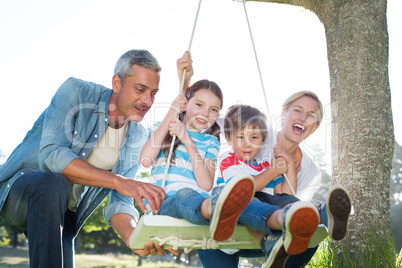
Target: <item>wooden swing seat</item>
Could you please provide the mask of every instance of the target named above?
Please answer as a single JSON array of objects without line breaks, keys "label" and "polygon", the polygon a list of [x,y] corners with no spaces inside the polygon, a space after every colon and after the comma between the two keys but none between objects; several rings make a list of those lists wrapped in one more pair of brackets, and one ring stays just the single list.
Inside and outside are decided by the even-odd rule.
[{"label": "wooden swing seat", "polygon": [[[135,249],[142,249],[147,242],[157,242],[166,249],[177,249],[181,248],[188,252],[194,249],[260,249],[260,246],[251,237],[244,226],[238,224],[234,233],[230,239],[219,242],[212,239],[209,230],[209,226],[191,224],[188,221],[167,216],[155,215],[143,215],[140,219],[130,238],[130,248]],[[329,235],[324,225],[320,224],[310,241],[309,248],[315,247]]]}]

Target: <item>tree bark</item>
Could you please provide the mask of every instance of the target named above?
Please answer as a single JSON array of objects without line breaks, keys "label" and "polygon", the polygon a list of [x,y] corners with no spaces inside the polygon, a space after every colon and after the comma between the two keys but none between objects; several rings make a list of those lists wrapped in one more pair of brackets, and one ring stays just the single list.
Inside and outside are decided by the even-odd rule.
[{"label": "tree bark", "polygon": [[[302,6],[316,14],[324,26],[326,35],[329,70],[330,76],[332,127],[332,175],[331,184],[341,184],[349,191],[353,199],[354,213],[349,222],[349,232],[342,245],[347,247],[353,256],[358,258],[364,255],[370,255],[369,250],[361,241],[374,232],[376,241],[388,241],[390,234],[390,176],[394,146],[394,135],[391,105],[391,96],[388,75],[388,64],[389,48],[386,14],[387,0],[309,0],[287,0],[279,1],[264,1],[265,2],[280,3]],[[363,255],[356,250],[363,250]]]},{"label": "tree bark", "polygon": [[19,232],[18,229],[15,228],[13,231],[12,247],[15,249],[16,247],[17,249],[18,243],[18,236]]},{"label": "tree bark", "polygon": [[332,150],[333,182],[344,185],[352,194],[355,212],[350,223],[350,230],[347,238],[349,249],[353,252],[361,242],[361,237],[376,231],[376,238],[386,242],[390,234],[390,175],[394,146],[394,136],[388,75],[388,36],[386,18],[386,0],[379,1],[352,1],[330,6],[327,18],[324,22],[327,41],[331,83],[332,133]]}]

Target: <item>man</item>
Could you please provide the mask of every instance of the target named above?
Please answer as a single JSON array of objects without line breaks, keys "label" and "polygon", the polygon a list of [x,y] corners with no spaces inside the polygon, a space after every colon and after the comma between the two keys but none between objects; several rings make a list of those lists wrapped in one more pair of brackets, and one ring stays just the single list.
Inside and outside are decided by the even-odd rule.
[{"label": "man", "polygon": [[[87,219],[110,192],[110,202],[104,211],[105,221],[114,228],[128,245],[130,236],[138,219],[138,213],[133,204],[133,198],[145,213],[146,211],[142,198],[146,199],[153,210],[157,211],[166,195],[162,188],[134,180],[137,170],[140,165],[139,158],[140,152],[148,137],[144,128],[139,124],[152,105],[158,90],[161,68],[156,59],[146,50],[130,50],[121,56],[116,65],[112,81],[112,89],[99,85],[74,78],[70,78],[62,84],[54,96],[49,106],[37,120],[22,142],[0,168],[0,215],[7,221],[26,232],[29,243],[30,267],[74,267],[74,238]],[[186,87],[192,75],[191,57],[187,51],[177,63],[179,79],[186,67],[187,71],[185,83]],[[148,255],[165,254],[164,248],[149,242],[142,250],[135,251],[144,256]]]}]

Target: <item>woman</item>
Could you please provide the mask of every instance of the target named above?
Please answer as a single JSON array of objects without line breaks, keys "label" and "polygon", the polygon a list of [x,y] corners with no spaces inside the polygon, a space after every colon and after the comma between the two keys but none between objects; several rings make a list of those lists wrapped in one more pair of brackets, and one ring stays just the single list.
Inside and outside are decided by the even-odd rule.
[{"label": "woman", "polygon": [[[321,179],[321,175],[320,171],[310,158],[300,147],[300,143],[306,139],[317,130],[322,120],[323,114],[323,109],[322,104],[314,92],[306,91],[300,91],[290,96],[282,105],[282,129],[277,135],[277,140],[279,145],[290,153],[295,163],[297,174],[297,182],[296,197],[303,201],[311,201],[313,195],[320,185]],[[262,257],[261,252],[253,250],[242,250],[238,251],[233,254],[228,254],[220,250],[197,250],[204,267],[238,267],[239,257]],[[337,189],[342,197],[342,202],[335,204],[337,208],[342,208],[342,211],[334,211],[342,214],[342,221],[336,225],[333,224],[333,215],[330,213],[327,220],[327,203],[324,203],[320,208],[321,221],[325,223],[329,222],[329,227],[331,237],[338,240],[342,239],[346,234],[347,222],[351,204],[350,198],[346,191],[339,186]],[[317,249],[317,247],[309,249],[302,254],[290,256],[278,250],[277,255],[282,258],[281,263],[285,263],[284,267],[301,267],[309,261]],[[273,139],[266,139],[266,143],[260,152],[260,161],[269,160],[276,154],[274,148]],[[254,239],[258,241],[262,241],[264,234],[256,232],[250,232]],[[270,248],[265,248],[264,242],[261,242],[262,248],[267,257],[270,253]],[[263,200],[264,196],[257,195],[261,200],[269,203],[269,200]],[[330,207],[328,211],[333,212]]]}]

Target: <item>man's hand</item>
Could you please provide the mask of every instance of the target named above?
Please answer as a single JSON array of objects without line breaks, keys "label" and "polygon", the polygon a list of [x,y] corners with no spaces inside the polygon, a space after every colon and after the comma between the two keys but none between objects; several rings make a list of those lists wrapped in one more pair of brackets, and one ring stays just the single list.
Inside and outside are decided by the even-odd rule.
[{"label": "man's hand", "polygon": [[[132,251],[144,257],[148,256],[149,255],[155,256],[156,255],[164,256],[166,254],[166,250],[161,246],[160,247],[159,243],[148,242],[148,243],[144,245],[144,249],[132,249]],[[178,250],[168,249],[171,253],[177,256],[179,253],[179,251]]]},{"label": "man's hand", "polygon": [[121,178],[119,187],[116,189],[120,194],[134,198],[138,205],[141,210],[146,214],[148,211],[145,206],[142,198],[146,199],[154,213],[157,214],[161,205],[162,201],[166,198],[166,194],[163,189],[150,183],[140,182],[132,179],[128,179],[121,176]]},{"label": "man's hand", "polygon": [[[119,235],[128,247],[130,248],[130,238],[136,226],[136,223],[133,217],[127,214],[116,214],[111,217],[110,221],[111,225]],[[146,256],[151,255],[155,256],[157,254],[162,256],[166,254],[165,249],[157,243],[155,245],[152,241],[145,244],[143,249],[130,249],[134,252],[142,256]],[[167,250],[171,252],[175,255],[177,255],[180,253],[176,250],[171,249]]]}]

